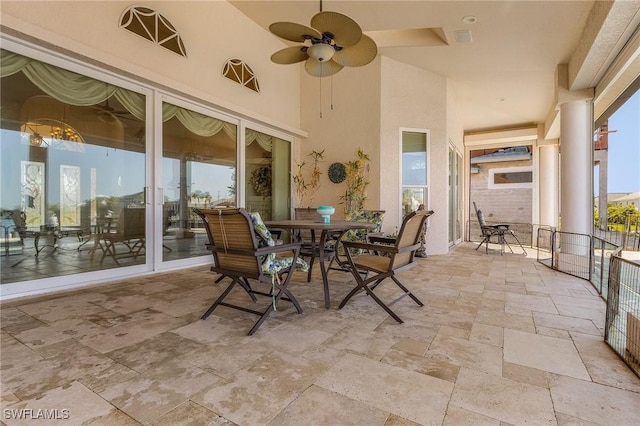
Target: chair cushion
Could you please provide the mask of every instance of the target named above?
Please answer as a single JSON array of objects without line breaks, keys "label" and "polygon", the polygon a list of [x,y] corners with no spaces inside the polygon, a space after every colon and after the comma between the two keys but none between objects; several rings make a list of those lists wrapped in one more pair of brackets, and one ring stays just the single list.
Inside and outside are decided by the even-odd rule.
[{"label": "chair cushion", "polygon": [[[277,253],[270,253],[262,257],[261,262],[263,274],[271,275],[275,275],[284,270],[290,267],[293,261],[293,257],[277,256]],[[254,231],[258,237],[258,247],[271,247],[276,246],[276,242],[272,237],[271,233],[268,229],[258,212],[249,212],[248,214],[252,222],[254,229]],[[301,258],[297,258],[295,271],[307,272],[309,267],[306,261]]]},{"label": "chair cushion", "polygon": [[484,214],[481,209],[477,211],[477,216],[479,223],[481,227],[487,226]]},{"label": "chair cushion", "polygon": [[[384,216],[384,211],[361,210],[363,211],[353,212],[346,216],[346,220],[353,221],[358,221],[363,222],[374,223],[377,225],[372,229],[368,229],[362,228],[349,230],[343,235],[342,239],[345,241],[368,242],[367,238],[369,234],[381,232]],[[352,249],[352,254],[356,255],[364,253],[363,249]],[[345,255],[344,248],[340,245],[339,250],[339,255]],[[331,242],[335,245],[335,241]]]}]

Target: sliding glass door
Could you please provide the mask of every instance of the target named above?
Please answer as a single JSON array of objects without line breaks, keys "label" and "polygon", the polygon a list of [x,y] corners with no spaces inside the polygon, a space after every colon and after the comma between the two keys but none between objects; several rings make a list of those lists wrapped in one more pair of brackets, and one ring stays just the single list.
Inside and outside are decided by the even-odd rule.
[{"label": "sliding glass door", "polygon": [[[146,264],[147,164],[145,134],[145,96],[117,85],[73,72],[2,49],[0,89],[2,112],[0,147],[0,202],[2,226],[0,236],[1,284],[8,284]],[[125,214],[138,219],[123,220]]]},{"label": "sliding glass door", "polygon": [[237,119],[195,103],[74,64],[75,72],[0,48],[0,100],[2,107],[0,126],[0,288],[2,296],[34,292],[151,271],[210,262],[212,256],[206,248],[207,238],[202,222],[192,209],[241,206],[261,213],[265,220],[289,218],[292,139],[271,129]]},{"label": "sliding glass door", "polygon": [[461,230],[463,209],[462,211],[462,181],[463,177],[462,172],[463,163],[461,154],[457,151],[453,145],[449,145],[449,154],[448,159],[449,163],[448,194],[448,210],[449,214],[448,221],[448,231],[449,246],[455,245],[462,240],[462,232]]},{"label": "sliding glass door", "polygon": [[262,132],[247,128],[245,134],[245,206],[248,211],[258,212],[264,220],[281,220],[290,218],[290,182],[291,146],[290,142]]},{"label": "sliding glass door", "polygon": [[162,185],[158,202],[163,205],[160,229],[156,231],[162,234],[162,260],[166,262],[210,254],[206,249],[207,237],[201,219],[193,212],[193,208],[236,207],[237,135],[237,125],[221,118],[215,117],[167,102],[162,102]]}]

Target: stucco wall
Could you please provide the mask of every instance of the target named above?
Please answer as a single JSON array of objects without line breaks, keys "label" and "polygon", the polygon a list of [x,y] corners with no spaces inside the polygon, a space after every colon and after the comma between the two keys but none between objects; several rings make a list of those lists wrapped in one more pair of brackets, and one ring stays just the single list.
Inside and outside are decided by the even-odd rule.
[{"label": "stucco wall", "polygon": [[[1,1],[2,25],[94,60],[214,105],[220,109],[252,117],[267,124],[287,130],[299,128],[299,67],[278,66],[270,61],[270,54],[284,47],[284,43],[247,18],[225,1],[157,1],[145,2],[144,6],[156,10],[172,23],[182,37],[188,57],[182,57],[117,26],[122,12],[133,3],[116,1]],[[222,76],[223,65],[229,58],[240,58],[252,68],[259,81],[261,92],[256,93]]]},{"label": "stucco wall", "polygon": [[447,187],[448,168],[447,115],[447,82],[445,77],[432,73],[384,57],[382,58],[381,103],[380,156],[384,161],[381,171],[381,201],[381,208],[386,209],[385,230],[392,231],[402,220],[400,209],[400,128],[424,129],[429,131],[429,156],[428,163],[429,203],[428,207],[436,212],[429,220],[426,245],[428,254],[442,254],[448,251]]},{"label": "stucco wall", "polygon": [[379,209],[381,204],[380,173],[381,166],[387,168],[387,159],[382,160],[379,147],[380,143],[380,56],[371,63],[363,67],[345,68],[332,77],[322,79],[309,76],[302,70],[301,126],[308,132],[308,138],[302,141],[296,153],[298,162],[312,160],[308,155],[312,150],[319,151],[324,150],[324,161],[320,165],[322,172],[320,179],[321,185],[314,197],[314,206],[323,204],[336,206],[335,218],[343,218],[344,207],[340,202],[339,196],[345,193],[346,183],[335,184],[330,181],[327,174],[328,167],[335,162],[345,163],[356,159],[359,147],[371,158],[369,177],[371,182],[367,189],[366,209]]}]

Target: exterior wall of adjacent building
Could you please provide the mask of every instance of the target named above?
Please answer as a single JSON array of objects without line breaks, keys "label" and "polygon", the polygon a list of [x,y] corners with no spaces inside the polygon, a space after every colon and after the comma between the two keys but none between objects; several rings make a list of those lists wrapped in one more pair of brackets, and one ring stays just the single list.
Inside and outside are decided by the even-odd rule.
[{"label": "exterior wall of adjacent building", "polygon": [[502,169],[516,167],[531,167],[532,160],[524,161],[509,161],[489,162],[473,165],[480,170],[470,175],[470,191],[471,201],[476,203],[477,207],[484,212],[487,222],[532,223],[532,217],[533,183],[531,188],[500,188],[490,187],[489,182],[491,170],[498,168]]}]

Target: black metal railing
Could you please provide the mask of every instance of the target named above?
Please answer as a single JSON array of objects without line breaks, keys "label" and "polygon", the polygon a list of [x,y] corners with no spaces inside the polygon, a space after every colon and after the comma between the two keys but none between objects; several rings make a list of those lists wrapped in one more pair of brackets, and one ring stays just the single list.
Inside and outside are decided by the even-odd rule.
[{"label": "black metal railing", "polygon": [[592,241],[589,235],[557,231],[550,228],[541,228],[538,229],[538,235],[536,244],[538,248],[537,255],[537,260],[553,269],[588,280],[591,280],[593,269],[593,254]]},{"label": "black metal railing", "polygon": [[623,247],[599,237],[540,228],[537,234],[537,261],[555,270],[589,280],[607,304],[607,310],[605,324],[605,341],[640,378],[640,264],[623,258]]},{"label": "black metal railing", "polygon": [[605,325],[605,341],[640,378],[640,264],[631,261],[615,255],[610,258],[606,320]]},{"label": "black metal railing", "polygon": [[621,224],[609,224],[606,230],[595,226],[592,232],[594,236],[602,239],[622,248],[626,251],[640,251],[640,215],[631,215],[625,218],[625,223]]},{"label": "black metal railing", "polygon": [[609,270],[611,258],[614,256],[619,256],[622,249],[614,244],[594,236],[593,239],[593,273],[590,280],[594,287],[605,300],[607,300],[608,292]]}]

